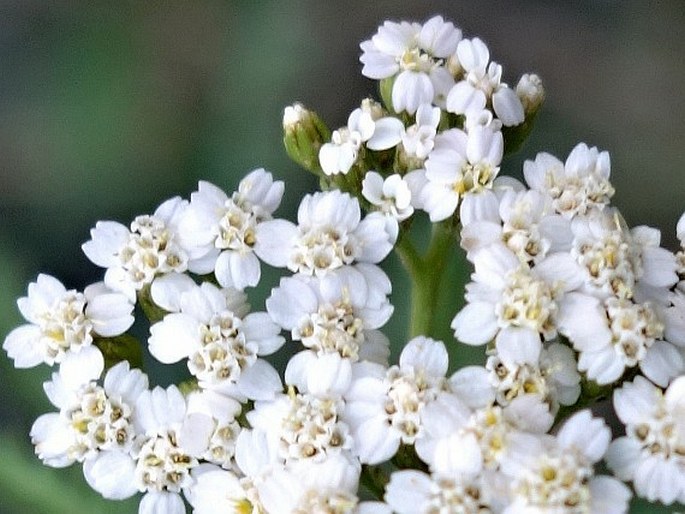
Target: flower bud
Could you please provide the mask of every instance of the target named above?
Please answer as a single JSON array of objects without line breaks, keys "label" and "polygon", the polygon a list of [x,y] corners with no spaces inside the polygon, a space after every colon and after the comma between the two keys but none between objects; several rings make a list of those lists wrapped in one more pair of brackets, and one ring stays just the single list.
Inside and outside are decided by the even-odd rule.
[{"label": "flower bud", "polygon": [[307,109],[299,102],[285,108],[283,116],[284,143],[288,156],[309,171],[318,175],[322,174],[318,156],[321,146],[330,139],[330,131],[316,113]]},{"label": "flower bud", "polygon": [[524,74],[520,79],[516,87],[516,93],[523,105],[526,117],[528,117],[536,112],[544,101],[545,93],[541,78],[535,74]]}]

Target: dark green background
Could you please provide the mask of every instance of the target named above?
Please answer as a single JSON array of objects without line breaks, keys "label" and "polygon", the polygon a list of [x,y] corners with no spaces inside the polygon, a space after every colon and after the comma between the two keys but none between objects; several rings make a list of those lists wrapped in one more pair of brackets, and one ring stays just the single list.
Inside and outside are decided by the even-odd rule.
[{"label": "dark green background", "polygon": [[[437,12],[459,25],[467,37],[479,35],[490,46],[492,57],[504,66],[505,80],[514,85],[522,72],[535,71],[544,78],[548,99],[531,140],[503,166],[503,173],[519,174],[522,161],[545,149],[563,158],[580,141],[611,151],[615,200],[630,224],[645,223],[662,228],[666,244],[674,245],[674,226],[685,205],[683,170],[685,51],[685,3],[679,0],[656,2],[629,1],[559,2],[493,0],[473,2],[326,2],[304,1],[186,2],[124,1],[116,3],[24,0],[0,3],[0,333],[5,334],[22,321],[14,303],[39,272],[54,274],[70,288],[81,288],[101,277],[101,270],[90,264],[79,249],[98,219],[114,219],[127,223],[137,214],[152,212],[165,198],[179,194],[187,197],[202,177],[230,191],[247,171],[263,165],[287,184],[281,216],[292,217],[301,196],[315,188],[315,181],[287,160],[281,145],[282,107],[298,99],[319,112],[333,129],[343,123],[362,98],[375,92],[373,83],[360,75],[358,43],[371,36],[384,18],[423,21]],[[40,384],[49,376],[49,369],[14,370],[6,357],[0,355],[0,511],[10,513],[136,512],[137,499],[124,503],[103,502],[83,484],[78,465],[65,472],[42,467],[32,452],[27,433],[36,416],[51,409]],[[397,311],[388,330],[397,348],[404,341],[406,282],[392,261]],[[449,320],[461,303],[462,290],[454,290],[444,301],[445,320]],[[254,295],[253,304],[257,309],[278,275],[267,272],[264,287]],[[152,367],[153,382],[166,384],[175,376]],[[455,268],[452,274],[466,277],[469,270]],[[646,508],[635,505],[632,512],[657,512]]]}]

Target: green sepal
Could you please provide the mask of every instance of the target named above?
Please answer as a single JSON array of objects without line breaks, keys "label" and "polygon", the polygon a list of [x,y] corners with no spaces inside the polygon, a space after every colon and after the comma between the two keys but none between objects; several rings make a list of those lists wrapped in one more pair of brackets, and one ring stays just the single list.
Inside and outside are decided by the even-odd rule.
[{"label": "green sepal", "polygon": [[395,76],[391,77],[385,78],[379,81],[379,94],[386,110],[391,114],[396,114],[396,113],[393,107],[392,98],[392,91],[395,80]]},{"label": "green sepal", "polygon": [[510,127],[502,127],[502,132],[504,140],[504,154],[507,155],[511,154],[519,150],[528,137],[534,125],[534,122],[537,116],[538,110],[527,116],[523,123]]},{"label": "green sepal", "polygon": [[185,396],[189,395],[189,394],[200,390],[200,388],[197,379],[193,377],[183,381],[179,383],[177,387],[181,393]]},{"label": "green sepal", "polygon": [[320,177],[325,176],[319,162],[319,151],[322,145],[331,140],[331,134],[330,130],[314,111],[306,111],[306,113],[300,121],[284,128],[284,135],[283,140],[286,151],[290,158],[308,171]]},{"label": "green sepal", "polygon": [[168,312],[155,304],[151,296],[151,288],[150,284],[145,284],[141,290],[137,294],[139,304],[144,314],[151,324],[161,321]]},{"label": "green sepal", "polygon": [[109,338],[95,338],[93,344],[100,350],[104,357],[105,365],[105,371],[118,363],[125,360],[129,362],[131,368],[143,369],[143,360],[142,347],[140,341],[136,338],[128,334],[123,334]]}]

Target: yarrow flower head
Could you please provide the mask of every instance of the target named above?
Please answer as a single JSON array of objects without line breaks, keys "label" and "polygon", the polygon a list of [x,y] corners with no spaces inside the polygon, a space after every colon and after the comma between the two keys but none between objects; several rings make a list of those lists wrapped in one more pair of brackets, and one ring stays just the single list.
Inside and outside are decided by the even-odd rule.
[{"label": "yarrow flower head", "polygon": [[70,373],[77,372],[79,367],[92,365],[99,369],[95,376],[99,376],[104,366],[103,355],[93,344],[96,337],[112,337],[126,332],[134,322],[133,305],[125,295],[111,291],[102,283],[90,285],[83,293],[66,289],[63,284],[53,277],[42,274],[28,288],[28,296],[18,299],[19,310],[29,323],[16,328],[6,337],[3,347],[14,361],[16,366],[22,368],[33,367],[41,363],[52,365],[57,363],[71,371],[65,373],[66,380],[71,380]]},{"label": "yarrow flower head", "polygon": [[261,223],[270,219],[280,203],[284,189],[283,181],[274,181],[271,174],[262,169],[256,169],[242,179],[237,190],[230,197],[217,187],[205,181],[200,181],[198,190],[191,195],[191,200],[186,213],[180,221],[179,240],[188,253],[190,259],[188,270],[199,274],[214,273],[219,284],[224,287],[232,287],[241,290],[249,286],[254,286],[259,282],[261,271],[260,263],[253,250],[257,240],[256,232]]},{"label": "yarrow flower head", "polygon": [[117,222],[111,221],[100,221],[91,232],[91,239],[82,245],[83,252],[94,264],[107,269],[104,279],[106,286],[128,295],[131,301],[135,300],[136,292],[152,282],[157,276],[173,272],[181,273],[187,270],[189,256],[178,242],[177,229],[180,218],[188,203],[178,197],[166,201],[158,207],[152,215],[142,215],[135,218],[129,228]]},{"label": "yarrow flower head", "polygon": [[399,23],[387,21],[381,26],[373,37],[360,45],[363,53],[359,60],[364,64],[362,74],[373,79],[394,78],[392,89],[392,105],[395,112],[405,111],[413,115],[421,104],[433,103],[443,107],[445,96],[455,81],[444,65],[446,60],[452,57],[462,36],[461,31],[450,22],[445,22],[441,16],[435,16],[423,24],[403,22]]}]

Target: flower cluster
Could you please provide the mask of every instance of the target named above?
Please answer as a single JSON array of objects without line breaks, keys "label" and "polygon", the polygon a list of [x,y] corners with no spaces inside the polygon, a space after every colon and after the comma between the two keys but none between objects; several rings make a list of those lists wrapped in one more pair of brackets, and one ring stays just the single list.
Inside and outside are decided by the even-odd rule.
[{"label": "flower cluster", "polygon": [[[525,138],[545,95],[539,77],[529,74],[510,89],[483,40],[463,38],[461,30],[437,15],[424,23],[386,22],[361,47],[364,76],[379,81],[382,103],[367,98],[350,115],[346,126],[331,132],[315,113],[296,103],[284,111],[285,147],[292,158],[320,178],[323,191],[307,194],[299,204],[296,223],[276,216],[285,185],[261,168],[247,174],[232,194],[204,181],[188,200],[173,198],[126,226],[114,221],[99,221],[82,249],[93,263],[106,269],[103,282],[70,292],[56,279],[42,274],[17,304],[28,323],[9,333],[3,346],[17,367],[60,364],[44,390],[58,411],[38,417],[30,432],[38,456],[47,466],[60,467],[81,462],[87,483],[106,498],[121,499],[143,492],[139,513],[184,513],[188,503],[196,513],[532,513],[626,513],[633,493],[652,501],[685,503],[685,215],[676,228],[683,247],[677,254],[661,247],[658,229],[627,226],[612,200],[609,153],[580,143],[564,161],[544,152],[524,163],[524,182],[500,174],[503,156]],[[413,281],[411,330],[395,364],[390,361],[391,343],[381,330],[393,314],[392,282],[380,265],[395,250]],[[150,323],[146,351],[162,364],[185,362],[188,380],[177,386],[153,387],[138,364],[130,333],[136,302]],[[449,251],[460,245],[474,269],[462,307],[436,303]],[[448,374],[457,343],[435,340],[437,308],[456,312],[450,327],[459,343],[485,347],[483,365],[464,366]],[[260,311],[248,305],[249,290],[260,283],[262,264],[283,270]],[[613,440],[609,426],[586,407],[613,392],[613,406],[626,434]],[[433,222],[433,239],[423,253],[409,234],[418,216]],[[268,359],[285,345],[290,355],[281,374]],[[597,473],[603,458],[614,476]]]}]

